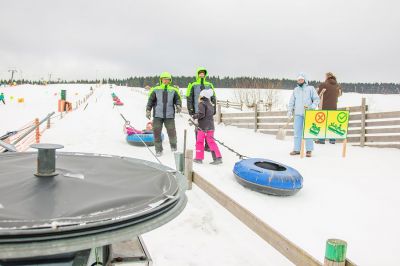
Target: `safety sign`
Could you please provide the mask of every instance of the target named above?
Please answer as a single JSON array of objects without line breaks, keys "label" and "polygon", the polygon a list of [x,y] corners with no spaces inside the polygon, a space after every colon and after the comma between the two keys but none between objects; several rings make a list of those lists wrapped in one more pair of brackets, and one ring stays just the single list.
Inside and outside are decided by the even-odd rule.
[{"label": "safety sign", "polygon": [[347,137],[348,126],[349,118],[349,111],[333,110],[306,110],[305,115],[303,131],[303,139],[346,139]]}]

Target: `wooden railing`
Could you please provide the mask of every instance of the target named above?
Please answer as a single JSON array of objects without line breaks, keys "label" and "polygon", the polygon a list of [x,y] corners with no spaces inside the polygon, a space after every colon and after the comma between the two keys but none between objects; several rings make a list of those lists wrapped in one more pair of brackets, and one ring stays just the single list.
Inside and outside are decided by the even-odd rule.
[{"label": "wooden railing", "polygon": [[[362,146],[385,147],[389,147],[400,148],[400,111],[382,112],[368,112],[368,104],[367,106],[364,98],[360,106],[349,107],[350,115],[348,137],[348,142],[353,144]],[[287,111],[265,112],[260,112],[256,110],[254,112],[220,113],[216,120],[220,121],[226,125],[230,125],[245,128],[249,128],[265,134],[277,134],[278,130],[288,122]],[[288,136],[293,136],[293,125],[291,121],[286,129]],[[339,108],[339,110],[344,110],[347,108]]]},{"label": "wooden railing", "polygon": [[243,109],[243,103],[233,102],[228,100],[224,101],[217,100],[217,104],[223,106],[221,107],[230,108],[237,109],[242,111]]}]

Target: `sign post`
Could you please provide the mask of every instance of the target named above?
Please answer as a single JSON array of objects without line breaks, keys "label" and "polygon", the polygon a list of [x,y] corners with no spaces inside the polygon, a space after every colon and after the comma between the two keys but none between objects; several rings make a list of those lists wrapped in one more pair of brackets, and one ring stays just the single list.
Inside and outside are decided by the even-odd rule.
[{"label": "sign post", "polygon": [[343,145],[342,156],[345,158],[346,154],[347,134],[348,130],[349,114],[348,110],[344,111],[338,110],[306,110],[305,115],[303,131],[303,139],[344,139]]}]

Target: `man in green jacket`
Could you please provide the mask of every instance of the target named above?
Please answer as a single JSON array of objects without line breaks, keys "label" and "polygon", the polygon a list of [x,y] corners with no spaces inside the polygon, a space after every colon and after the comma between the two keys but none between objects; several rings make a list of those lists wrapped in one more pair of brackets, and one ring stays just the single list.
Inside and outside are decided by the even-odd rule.
[{"label": "man in green jacket", "polygon": [[180,94],[178,88],[172,85],[172,78],[171,74],[167,72],[163,72],[160,76],[160,83],[150,90],[146,111],[146,117],[151,120],[151,111],[153,108],[153,123],[154,139],[156,154],[156,156],[161,156],[163,151],[161,135],[163,124],[165,125],[168,135],[172,152],[177,150],[177,140],[175,124],[175,112],[180,114],[182,103]]},{"label": "man in green jacket", "polygon": [[[216,112],[216,96],[213,84],[210,82],[206,81],[207,75],[207,70],[203,67],[198,67],[196,74],[196,81],[189,83],[186,93],[187,107],[189,113],[193,118],[198,112],[198,107],[200,92],[203,90],[212,90],[211,102],[214,107],[214,115]],[[205,142],[205,150],[209,152],[209,148],[207,142]],[[197,131],[195,131],[196,137],[197,140]]]},{"label": "man in green jacket", "polygon": [[198,101],[200,94],[201,91],[205,89],[211,89],[213,92],[213,96],[211,97],[211,101],[214,106],[215,111],[216,109],[216,97],[214,87],[212,83],[207,81],[206,82],[207,75],[207,71],[204,67],[200,67],[197,69],[196,76],[196,81],[189,83],[186,93],[187,101],[187,108],[190,115],[192,116],[197,113],[198,113]]}]

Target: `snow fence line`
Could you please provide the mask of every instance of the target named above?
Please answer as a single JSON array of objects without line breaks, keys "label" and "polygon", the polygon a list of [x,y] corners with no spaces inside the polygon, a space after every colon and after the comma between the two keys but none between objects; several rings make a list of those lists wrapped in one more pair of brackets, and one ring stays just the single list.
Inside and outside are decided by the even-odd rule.
[{"label": "snow fence line", "polygon": [[[347,141],[353,145],[363,147],[367,146],[371,147],[400,148],[400,111],[380,112],[372,113],[368,112],[368,106],[365,98],[362,98],[361,105],[344,108],[338,108],[338,110],[345,110],[348,108],[350,112],[349,123],[349,127]],[[241,128],[255,129],[253,131],[267,134],[276,135],[280,129],[288,122],[287,111],[258,111],[256,104],[253,112],[248,112],[226,113],[221,112],[221,104],[217,105],[216,122]],[[286,131],[286,136],[293,136],[293,122],[289,122]]]},{"label": "snow fence line", "polygon": [[[16,131],[3,139],[1,140],[8,144],[12,144],[18,152],[22,152],[27,151],[32,144],[36,143],[40,143],[40,137],[44,132],[46,130],[51,128],[51,119],[57,118],[62,119],[69,113],[67,109],[64,111],[60,109],[58,115],[54,116],[55,112],[50,113],[40,121],[38,117],[32,120],[26,124]],[[94,94],[94,90],[93,90],[81,99],[75,102],[75,108],[72,108],[72,112],[76,110],[82,105],[86,103],[85,108],[87,107],[89,98]],[[0,153],[6,152],[8,150],[0,146]],[[47,122],[45,127],[41,129],[40,126],[45,122]]]},{"label": "snow fence line", "polygon": [[337,239],[328,239],[326,243],[326,248],[324,262],[323,264],[304,250],[288,239],[269,225],[260,219],[209,182],[200,175],[193,171],[193,150],[189,149],[185,151],[185,166],[184,173],[187,179],[189,191],[192,187],[192,183],[196,184],[201,189],[255,233],[269,244],[289,260],[296,265],[313,266],[356,266],[356,264],[346,258],[347,243],[345,241]]}]

